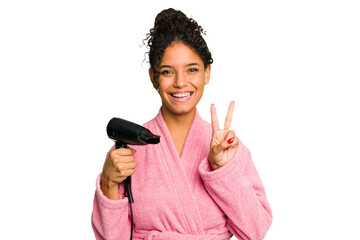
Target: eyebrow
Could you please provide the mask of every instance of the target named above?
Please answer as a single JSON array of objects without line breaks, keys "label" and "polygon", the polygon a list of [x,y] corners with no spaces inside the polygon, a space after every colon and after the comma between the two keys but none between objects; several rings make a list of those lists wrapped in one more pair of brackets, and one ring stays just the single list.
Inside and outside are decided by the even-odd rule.
[{"label": "eyebrow", "polygon": [[[200,64],[195,62],[196,63],[191,63],[186,65],[185,67],[194,66],[200,66]],[[161,65],[159,68],[159,70],[163,68],[173,68],[173,66],[169,65]]]}]

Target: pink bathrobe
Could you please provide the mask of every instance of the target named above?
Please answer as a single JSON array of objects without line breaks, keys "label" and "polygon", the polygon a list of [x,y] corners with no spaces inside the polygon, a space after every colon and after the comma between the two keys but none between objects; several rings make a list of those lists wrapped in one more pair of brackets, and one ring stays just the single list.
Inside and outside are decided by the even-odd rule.
[{"label": "pink bathrobe", "polygon": [[[154,119],[143,125],[156,135],[161,136],[159,145],[131,146],[137,151],[134,156],[138,164],[135,172],[132,176],[132,190],[134,201],[132,206],[134,226],[133,239],[205,239],[218,240],[229,239],[233,234],[239,239],[263,239],[272,221],[272,213],[266,198],[264,188],[252,161],[250,152],[241,142],[235,156],[228,164],[217,170],[213,171],[208,161],[208,157],[212,135],[212,126],[200,118],[198,111],[191,127],[184,146],[181,157],[179,157],[166,124],[160,112]],[[123,184],[120,184],[120,200],[111,200],[104,196],[100,188],[101,174],[97,179],[92,218],[92,226],[97,239],[113,239],[126,240],[130,239],[130,214],[128,199],[123,197],[124,189]]]}]

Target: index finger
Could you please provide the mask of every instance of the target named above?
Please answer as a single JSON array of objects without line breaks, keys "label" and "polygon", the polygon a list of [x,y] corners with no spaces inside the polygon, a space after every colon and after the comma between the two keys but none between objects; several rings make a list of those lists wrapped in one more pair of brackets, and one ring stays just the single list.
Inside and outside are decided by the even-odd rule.
[{"label": "index finger", "polygon": [[232,121],[232,117],[235,104],[234,100],[233,102],[232,100],[231,102],[228,109],[227,115],[225,120],[224,129],[225,130],[230,130],[231,123]]},{"label": "index finger", "polygon": [[129,156],[133,155],[136,151],[134,149],[128,148],[117,148],[119,149],[115,149],[114,152],[115,153],[117,154],[115,155],[122,156]]},{"label": "index finger", "polygon": [[213,132],[215,132],[219,130],[219,123],[216,111],[214,104],[211,104],[211,119]]}]

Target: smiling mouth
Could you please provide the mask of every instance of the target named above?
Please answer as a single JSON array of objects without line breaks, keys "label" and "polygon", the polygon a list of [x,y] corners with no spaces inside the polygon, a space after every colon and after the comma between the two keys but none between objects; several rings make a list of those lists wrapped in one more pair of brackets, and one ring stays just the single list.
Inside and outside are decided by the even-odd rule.
[{"label": "smiling mouth", "polygon": [[190,97],[193,93],[194,92],[186,92],[182,93],[171,93],[170,95],[175,98],[180,98],[178,99]]}]

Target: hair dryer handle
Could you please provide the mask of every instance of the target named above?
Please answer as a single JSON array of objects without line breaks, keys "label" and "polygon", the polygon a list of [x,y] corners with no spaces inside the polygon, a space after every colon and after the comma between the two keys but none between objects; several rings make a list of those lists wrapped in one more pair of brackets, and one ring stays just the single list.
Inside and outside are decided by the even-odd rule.
[{"label": "hair dryer handle", "polygon": [[[129,176],[122,182],[124,183],[125,191],[124,196],[127,197],[128,197],[129,203],[134,203],[131,188],[131,176]],[[124,143],[117,141],[115,141],[115,149],[123,148],[127,148],[127,145]]]}]

